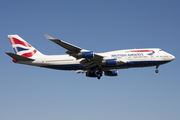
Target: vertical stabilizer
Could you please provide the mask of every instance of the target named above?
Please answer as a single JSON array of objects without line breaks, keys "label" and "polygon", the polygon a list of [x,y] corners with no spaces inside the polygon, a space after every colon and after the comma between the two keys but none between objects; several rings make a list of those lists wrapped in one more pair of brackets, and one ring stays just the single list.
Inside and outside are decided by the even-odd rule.
[{"label": "vertical stabilizer", "polygon": [[36,49],[20,37],[21,36],[15,35],[8,35],[8,37],[16,54],[24,57],[31,58],[35,59],[36,58],[39,56],[40,56],[44,55]]}]

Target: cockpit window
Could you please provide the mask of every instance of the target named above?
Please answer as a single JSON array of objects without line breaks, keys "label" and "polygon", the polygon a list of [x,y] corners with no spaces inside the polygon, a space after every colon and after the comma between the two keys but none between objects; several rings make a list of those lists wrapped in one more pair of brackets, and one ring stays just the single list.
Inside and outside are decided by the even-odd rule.
[{"label": "cockpit window", "polygon": [[163,51],[161,48],[159,51]]}]

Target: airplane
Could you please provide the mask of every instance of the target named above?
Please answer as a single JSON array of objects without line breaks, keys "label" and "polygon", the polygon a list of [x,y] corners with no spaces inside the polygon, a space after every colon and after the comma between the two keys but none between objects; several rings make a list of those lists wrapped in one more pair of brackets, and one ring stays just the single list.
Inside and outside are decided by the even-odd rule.
[{"label": "airplane", "polygon": [[10,52],[6,52],[6,54],[13,58],[13,62],[23,64],[41,67],[54,69],[61,70],[74,70],[78,73],[86,73],[87,78],[88,77],[92,77],[100,79],[104,73],[105,76],[117,76],[118,74],[118,70],[116,69],[124,69],[140,67],[145,67],[156,66],[156,68],[155,72],[157,73],[159,72],[158,67],[163,64],[167,63],[175,59],[176,58],[172,55],[158,48],[135,49],[129,49],[113,51],[101,53],[96,53],[90,50],[83,49],[81,48],[61,40],[52,37],[46,34],[45,33],[45,37],[51,41],[59,45],[67,50],[66,53],[69,55],[45,55],[43,54],[19,36],[17,35],[8,35],[8,37],[16,54]]}]

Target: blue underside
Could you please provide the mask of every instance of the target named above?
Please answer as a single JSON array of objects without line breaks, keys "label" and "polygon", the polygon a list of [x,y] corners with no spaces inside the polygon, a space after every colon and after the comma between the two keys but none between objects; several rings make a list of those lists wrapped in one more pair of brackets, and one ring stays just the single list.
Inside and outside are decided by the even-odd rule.
[{"label": "blue underside", "polygon": [[[142,61],[140,62],[129,62],[125,64],[119,65],[108,66],[106,65],[107,66],[102,66],[102,69],[120,69],[127,68],[140,67],[144,67],[155,66],[163,64],[170,62],[171,61]],[[67,65],[56,65],[42,66],[43,67],[55,69],[64,70],[85,70],[86,68],[81,64],[69,64]]]}]

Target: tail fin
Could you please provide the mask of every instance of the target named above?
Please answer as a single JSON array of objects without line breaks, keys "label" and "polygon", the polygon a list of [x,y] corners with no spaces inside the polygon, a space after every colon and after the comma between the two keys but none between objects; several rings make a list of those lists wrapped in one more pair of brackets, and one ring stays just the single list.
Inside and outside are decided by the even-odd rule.
[{"label": "tail fin", "polygon": [[35,59],[37,57],[44,54],[41,53],[36,49],[20,37],[21,36],[15,35],[8,35],[8,37],[16,54],[24,57],[29,58]]}]

